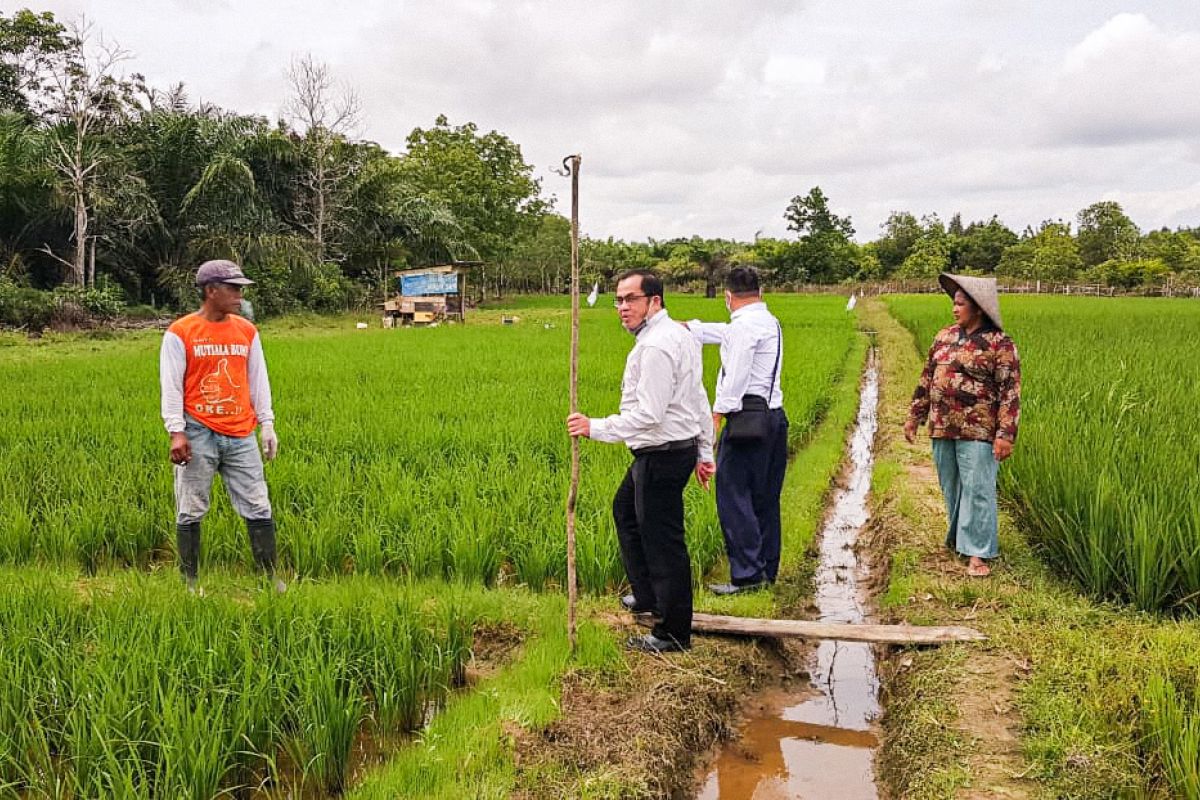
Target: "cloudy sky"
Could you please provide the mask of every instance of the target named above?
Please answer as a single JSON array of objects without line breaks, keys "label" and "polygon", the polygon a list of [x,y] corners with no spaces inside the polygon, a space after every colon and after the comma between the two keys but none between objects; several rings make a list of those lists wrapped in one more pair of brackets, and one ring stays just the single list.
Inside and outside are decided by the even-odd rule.
[{"label": "cloudy sky", "polygon": [[[550,171],[569,152],[583,153],[582,223],[587,234],[635,239],[695,234],[741,238],[786,234],[782,213],[790,198],[820,184],[838,212],[852,216],[860,240],[872,239],[891,210],[1002,219],[1017,230],[1047,218],[1068,218],[1095,200],[1116,199],[1142,228],[1200,224],[1200,3],[1121,0],[887,0],[599,1],[511,2],[480,0],[49,0],[40,5],[66,20],[83,13],[136,57],[129,65],[160,87],[183,80],[193,98],[276,118],[285,104],[285,69],[292,58],[309,52],[357,89],[365,108],[360,135],[400,152],[407,132],[445,112],[454,124],[470,120],[513,137],[565,212],[567,182]],[[32,3],[0,0],[6,12]]]}]

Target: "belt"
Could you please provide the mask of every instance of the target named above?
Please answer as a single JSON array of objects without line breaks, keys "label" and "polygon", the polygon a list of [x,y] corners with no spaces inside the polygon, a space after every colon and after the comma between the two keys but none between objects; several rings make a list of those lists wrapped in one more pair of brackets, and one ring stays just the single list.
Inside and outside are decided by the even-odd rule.
[{"label": "belt", "polygon": [[694,437],[689,439],[673,441],[657,445],[652,445],[640,448],[631,448],[631,451],[635,457],[654,453],[667,452],[682,451],[698,447],[698,439]]}]

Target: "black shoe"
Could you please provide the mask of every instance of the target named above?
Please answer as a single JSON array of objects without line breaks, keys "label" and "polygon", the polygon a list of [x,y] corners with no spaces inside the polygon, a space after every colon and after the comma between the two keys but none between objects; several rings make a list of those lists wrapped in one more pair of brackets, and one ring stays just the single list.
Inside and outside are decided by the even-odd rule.
[{"label": "black shoe", "polygon": [[635,614],[644,613],[650,613],[656,616],[661,616],[660,612],[653,606],[648,607],[638,606],[636,602],[636,597],[632,594],[627,594],[622,597],[620,601],[623,608]]},{"label": "black shoe", "polygon": [[729,583],[715,584],[709,584],[708,589],[713,593],[719,596],[730,596],[738,594],[759,591],[769,588],[770,584],[768,582],[761,581],[753,583],[741,585]]},{"label": "black shoe", "polygon": [[673,638],[666,639],[660,638],[651,633],[642,635],[632,636],[626,641],[627,648],[649,653],[663,653],[684,651],[690,649],[690,644],[682,644]]}]

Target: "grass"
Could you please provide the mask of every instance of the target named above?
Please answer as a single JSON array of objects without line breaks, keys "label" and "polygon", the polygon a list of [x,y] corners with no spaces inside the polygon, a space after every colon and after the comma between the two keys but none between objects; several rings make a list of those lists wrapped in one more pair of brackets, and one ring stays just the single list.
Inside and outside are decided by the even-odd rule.
[{"label": "grass", "polygon": [[[565,494],[565,304],[555,298],[524,301],[517,326],[500,326],[498,312],[482,312],[471,326],[406,331],[354,330],[347,320],[281,321],[265,330],[285,454],[268,467],[285,562],[303,577],[281,598],[250,577],[242,527],[220,495],[204,529],[204,599],[185,596],[171,568],[170,480],[155,391],[157,331],[107,337],[64,336],[28,343],[4,336],[0,376],[25,388],[0,399],[7,424],[0,432],[0,564],[6,592],[0,599],[0,655],[9,669],[0,682],[0,796],[209,797],[261,788],[320,796],[346,791],[364,796],[502,796],[524,780],[514,759],[516,737],[536,734],[558,717],[563,675],[591,675],[618,683],[626,668],[612,630],[598,619],[601,600],[586,600],[577,657],[568,661],[562,622],[562,499]],[[840,464],[843,434],[853,415],[864,344],[838,298],[772,298],[786,329],[790,351],[783,368],[795,458],[786,489],[784,575],[801,576],[826,487]],[[586,590],[607,593],[621,577],[607,504],[629,458],[619,447],[584,447],[584,491],[580,506],[580,571]],[[593,414],[614,410],[621,366],[630,343],[609,310],[585,313],[582,403]],[[474,626],[493,620],[513,621],[527,634],[520,658],[496,676],[460,692]],[[711,497],[690,488],[686,519],[697,581],[712,570],[724,552]],[[675,317],[724,317],[718,302],[670,299]],[[590,774],[588,793],[623,792],[622,777]],[[769,594],[731,601],[769,616],[776,600]],[[708,348],[707,381],[715,380],[716,349]],[[365,767],[394,750],[398,755],[378,770]]]},{"label": "grass", "polygon": [[[483,311],[472,325],[408,330],[360,330],[319,325],[307,330],[284,323],[263,332],[283,444],[279,460],[267,466],[283,561],[303,575],[373,574],[447,578],[491,585],[503,582],[541,588],[559,586],[563,579],[563,501],[569,469],[565,434],[567,314],[562,297],[527,301],[517,326],[500,326]],[[94,571],[125,564],[142,568],[172,556],[171,475],[157,409],[157,336],[142,332],[113,340],[66,339],[57,345],[12,346],[15,356],[0,363],[0,379],[24,389],[0,396],[0,412],[9,423],[0,432],[0,562],[48,564]],[[854,339],[853,325],[836,298],[783,297],[773,301],[793,347],[782,368],[795,443],[800,444],[826,412]],[[623,448],[590,444],[583,448],[583,484],[579,500],[579,575],[585,589],[599,593],[619,582],[622,575],[608,505],[629,458]],[[631,342],[610,309],[589,309],[583,314],[581,404],[591,414],[609,413],[616,408],[621,368]],[[218,489],[203,535],[202,565],[251,565],[243,527]],[[689,541],[697,577],[709,571],[724,549],[711,498],[693,486],[686,498]],[[675,315],[721,318],[725,312],[716,301],[670,298]],[[709,384],[715,379],[716,348],[706,356]]]},{"label": "grass", "polygon": [[559,714],[559,681],[566,668],[599,672],[621,670],[624,663],[612,631],[587,620],[579,627],[579,645],[575,658],[570,660],[563,619],[566,609],[561,597],[555,596],[540,604],[532,620],[533,636],[519,661],[473,691],[460,696],[422,732],[415,746],[408,748],[370,775],[349,794],[353,798],[499,798],[508,797],[516,778],[514,734],[519,730],[537,730],[551,723]]},{"label": "grass", "polygon": [[[1017,516],[1001,515],[1001,562],[988,581],[969,580],[942,546],[944,518],[935,482],[918,478],[929,462],[927,441],[909,447],[898,433],[922,363],[911,336],[874,303],[867,313],[879,331],[884,355],[880,441],[873,489],[876,524],[891,544],[891,573],[881,606],[891,619],[922,623],[971,624],[990,636],[983,645],[943,647],[931,652],[902,651],[890,660],[881,769],[894,795],[915,798],[949,798],[966,789],[981,795],[1071,798],[1195,798],[1195,726],[1190,724],[1200,684],[1200,622],[1141,612],[1126,605],[1090,600],[1045,565],[1045,552],[1027,542]],[[1011,694],[1012,706],[1001,719],[1020,735],[1012,752],[995,749],[996,742],[975,735],[979,725],[998,718],[990,705]],[[1014,463],[1032,446],[1022,431]],[[1070,328],[1069,307],[1058,310],[1063,326]],[[985,699],[982,711],[970,709],[981,694]],[[1020,323],[1019,310],[1009,313],[1015,329]]]}]

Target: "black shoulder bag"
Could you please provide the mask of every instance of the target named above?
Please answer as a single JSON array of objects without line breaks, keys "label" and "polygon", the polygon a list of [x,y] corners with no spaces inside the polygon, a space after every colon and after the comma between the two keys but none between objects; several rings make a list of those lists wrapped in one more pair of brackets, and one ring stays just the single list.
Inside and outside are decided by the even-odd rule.
[{"label": "black shoulder bag", "polygon": [[[743,396],[741,410],[727,415],[724,437],[727,442],[747,443],[760,442],[766,439],[769,429],[769,398],[764,398],[757,395],[748,394]],[[777,355],[769,386],[768,395],[773,394],[775,379],[780,365],[782,350],[782,331],[777,321],[778,338]]]}]

